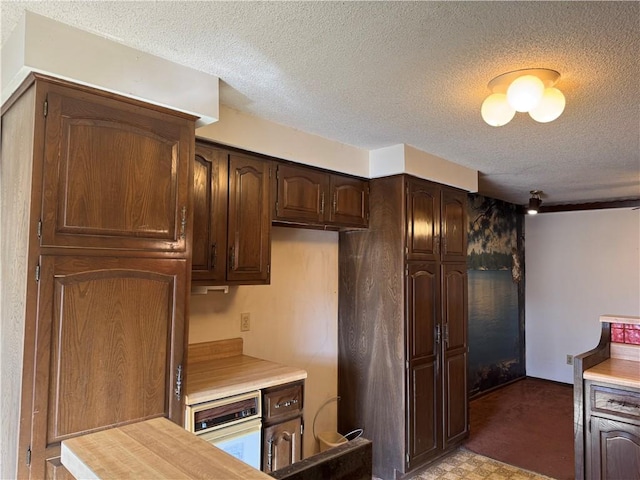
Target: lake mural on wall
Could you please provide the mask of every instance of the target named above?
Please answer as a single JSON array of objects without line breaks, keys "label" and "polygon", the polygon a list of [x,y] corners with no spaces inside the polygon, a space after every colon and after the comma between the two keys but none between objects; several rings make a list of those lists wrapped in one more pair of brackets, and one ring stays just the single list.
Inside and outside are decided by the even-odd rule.
[{"label": "lake mural on wall", "polygon": [[471,397],[521,377],[525,376],[524,341],[524,294],[523,215],[518,213],[518,206],[472,193],[468,198],[468,285],[469,319],[468,337],[469,349],[468,374],[469,393]]}]

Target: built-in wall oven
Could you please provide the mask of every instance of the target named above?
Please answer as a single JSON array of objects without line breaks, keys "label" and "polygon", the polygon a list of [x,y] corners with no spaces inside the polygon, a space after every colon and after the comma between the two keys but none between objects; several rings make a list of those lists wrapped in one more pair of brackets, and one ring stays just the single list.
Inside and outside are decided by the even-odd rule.
[{"label": "built-in wall oven", "polygon": [[186,429],[200,436],[217,447],[259,470],[261,469],[261,431],[262,427],[261,412],[261,396],[259,390],[214,400],[194,405],[187,406],[186,414]]}]

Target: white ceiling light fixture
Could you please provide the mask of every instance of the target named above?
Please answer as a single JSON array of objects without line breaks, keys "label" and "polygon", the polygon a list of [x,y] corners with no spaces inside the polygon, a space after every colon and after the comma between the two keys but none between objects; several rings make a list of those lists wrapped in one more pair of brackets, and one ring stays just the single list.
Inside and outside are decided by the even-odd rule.
[{"label": "white ceiling light fixture", "polygon": [[508,123],[514,117],[516,112],[528,112],[532,119],[540,123],[545,123],[553,121],[561,115],[565,107],[565,98],[561,91],[554,87],[560,77],[559,71],[541,68],[517,70],[500,75],[489,81],[488,88],[493,92],[484,101],[481,108],[481,115],[485,122],[492,126],[502,126]]}]

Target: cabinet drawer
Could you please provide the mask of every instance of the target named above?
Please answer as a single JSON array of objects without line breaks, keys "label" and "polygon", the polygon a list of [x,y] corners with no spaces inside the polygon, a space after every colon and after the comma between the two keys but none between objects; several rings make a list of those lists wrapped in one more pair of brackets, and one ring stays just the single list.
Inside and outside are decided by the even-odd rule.
[{"label": "cabinet drawer", "polygon": [[635,391],[623,390],[596,385],[592,385],[590,394],[591,400],[591,408],[592,412],[603,413],[633,420],[640,421],[640,392]]},{"label": "cabinet drawer", "polygon": [[263,409],[265,422],[269,422],[277,419],[299,415],[303,409],[302,401],[303,397],[302,384],[293,384],[277,390],[265,391],[263,402]]}]

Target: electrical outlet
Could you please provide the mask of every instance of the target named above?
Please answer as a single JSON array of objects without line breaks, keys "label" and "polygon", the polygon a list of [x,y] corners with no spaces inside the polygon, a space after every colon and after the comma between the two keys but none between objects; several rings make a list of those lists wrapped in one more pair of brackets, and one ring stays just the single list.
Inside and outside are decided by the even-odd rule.
[{"label": "electrical outlet", "polygon": [[250,313],[241,313],[241,331],[250,331]]},{"label": "electrical outlet", "polygon": [[569,365],[573,365],[573,355],[566,354],[566,364]]}]

